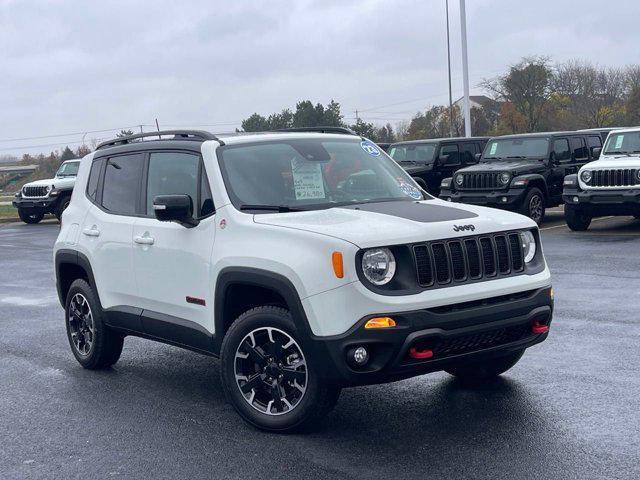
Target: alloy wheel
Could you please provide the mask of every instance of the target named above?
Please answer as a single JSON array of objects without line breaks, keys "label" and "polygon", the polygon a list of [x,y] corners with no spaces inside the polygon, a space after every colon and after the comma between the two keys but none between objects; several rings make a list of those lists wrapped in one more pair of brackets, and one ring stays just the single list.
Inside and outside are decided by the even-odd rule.
[{"label": "alloy wheel", "polygon": [[73,297],[70,303],[69,308],[68,320],[69,324],[69,331],[74,348],[81,356],[89,356],[95,339],[95,326],[91,309],[86,297],[80,293],[76,293]]},{"label": "alloy wheel", "polygon": [[237,385],[245,401],[253,408],[266,415],[282,415],[290,412],[299,405],[305,394],[308,383],[308,371],[305,357],[300,347],[290,335],[279,329],[271,327],[262,327],[252,331],[242,339],[236,351],[234,362],[234,372]]},{"label": "alloy wheel", "polygon": [[529,207],[529,214],[530,218],[539,223],[542,218],[543,211],[542,198],[538,195],[533,195],[530,200]]}]

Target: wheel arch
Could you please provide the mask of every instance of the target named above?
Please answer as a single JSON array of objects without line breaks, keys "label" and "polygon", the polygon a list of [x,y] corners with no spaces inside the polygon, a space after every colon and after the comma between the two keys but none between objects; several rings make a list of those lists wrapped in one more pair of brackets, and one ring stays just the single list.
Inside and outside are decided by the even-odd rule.
[{"label": "wheel arch", "polygon": [[285,308],[290,312],[297,330],[301,334],[302,340],[309,338],[311,331],[298,293],[292,282],[282,275],[265,270],[247,267],[227,267],[220,272],[217,279],[214,295],[214,321],[215,327],[214,350],[217,355],[220,351],[222,341],[228,329],[240,314],[256,306],[265,305],[276,305]]},{"label": "wheel arch", "polygon": [[87,257],[83,254],[74,250],[68,249],[59,249],[55,255],[55,266],[56,284],[59,301],[64,308],[68,291],[72,283],[77,279],[85,279],[93,289],[98,301],[100,301],[95,283],[94,277],[90,263]]}]

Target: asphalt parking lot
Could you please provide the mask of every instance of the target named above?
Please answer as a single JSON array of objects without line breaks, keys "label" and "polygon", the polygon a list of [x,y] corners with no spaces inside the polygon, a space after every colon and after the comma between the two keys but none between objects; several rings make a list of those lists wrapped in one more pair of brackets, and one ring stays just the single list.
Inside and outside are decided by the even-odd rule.
[{"label": "asphalt parking lot", "polygon": [[120,362],[109,372],[84,371],[75,361],[69,349],[53,280],[51,248],[58,231],[57,223],[0,225],[0,478],[306,478],[491,478],[636,479],[640,477],[640,240],[640,222],[629,217],[596,219],[588,232],[573,233],[564,225],[560,211],[551,212],[542,228],[545,253],[552,270],[557,309],[549,340],[529,350],[521,362],[503,378],[477,389],[466,388],[447,375],[439,373],[392,384],[346,390],[320,429],[309,434],[284,436],[261,433],[245,425],[224,400],[216,360],[164,345],[128,337]]}]

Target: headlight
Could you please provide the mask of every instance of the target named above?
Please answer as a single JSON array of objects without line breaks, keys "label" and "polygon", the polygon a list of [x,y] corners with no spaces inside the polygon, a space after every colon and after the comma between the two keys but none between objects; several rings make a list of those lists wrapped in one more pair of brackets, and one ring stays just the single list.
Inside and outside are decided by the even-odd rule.
[{"label": "headlight", "polygon": [[48,195],[52,189],[52,187],[51,186],[47,186],[45,190],[46,190],[46,194]]},{"label": "headlight", "polygon": [[580,175],[583,182],[587,183],[591,181],[592,177],[592,175],[591,171],[587,170],[583,170]]},{"label": "headlight", "polygon": [[532,261],[535,255],[536,251],[536,244],[535,239],[533,235],[530,231],[520,232],[520,237],[522,245],[525,263],[528,263]]},{"label": "headlight", "polygon": [[456,185],[461,186],[462,186],[464,179],[463,175],[462,174],[458,174],[457,176],[456,174],[455,181]]},{"label": "headlight", "polygon": [[511,176],[509,173],[505,172],[503,173],[501,173],[499,178],[501,183],[506,186],[509,182],[511,178]]},{"label": "headlight", "polygon": [[446,178],[441,181],[441,188],[449,188],[451,183],[451,179],[450,178]]},{"label": "headlight", "polygon": [[394,276],[396,268],[396,264],[394,256],[390,250],[386,248],[376,248],[365,251],[362,258],[362,267],[363,273],[366,279],[373,284],[379,286],[387,284]]}]

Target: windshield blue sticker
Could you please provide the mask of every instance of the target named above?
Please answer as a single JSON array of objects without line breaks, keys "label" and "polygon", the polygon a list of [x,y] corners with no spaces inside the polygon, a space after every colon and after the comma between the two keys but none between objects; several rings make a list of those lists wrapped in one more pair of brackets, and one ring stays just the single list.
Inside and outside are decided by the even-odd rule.
[{"label": "windshield blue sticker", "polygon": [[398,179],[398,184],[401,191],[406,195],[417,200],[423,199],[423,195],[419,189],[413,185],[401,179]]},{"label": "windshield blue sticker", "polygon": [[624,135],[621,134],[616,137],[615,147],[613,148],[617,149],[620,149],[622,146],[624,138]]},{"label": "windshield blue sticker", "polygon": [[378,147],[371,142],[369,141],[362,141],[360,144],[362,149],[367,153],[370,155],[375,156],[380,156],[381,153]]}]

